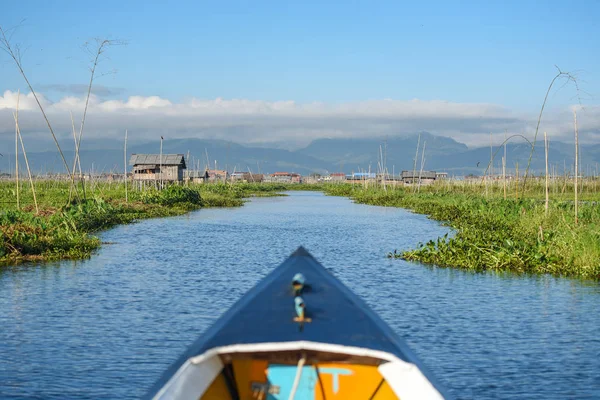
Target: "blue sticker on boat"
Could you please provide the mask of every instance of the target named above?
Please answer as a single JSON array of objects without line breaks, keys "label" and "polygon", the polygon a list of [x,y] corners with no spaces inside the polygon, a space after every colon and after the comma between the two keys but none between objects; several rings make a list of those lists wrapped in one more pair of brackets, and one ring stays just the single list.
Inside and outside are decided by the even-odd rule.
[{"label": "blue sticker on boat", "polygon": [[[270,384],[279,387],[279,393],[275,394],[269,394],[266,400],[289,400],[298,368],[297,366],[271,364],[267,370],[267,377]],[[318,381],[315,369],[311,366],[302,367],[300,380],[294,398],[296,400],[315,400],[315,387]]]}]

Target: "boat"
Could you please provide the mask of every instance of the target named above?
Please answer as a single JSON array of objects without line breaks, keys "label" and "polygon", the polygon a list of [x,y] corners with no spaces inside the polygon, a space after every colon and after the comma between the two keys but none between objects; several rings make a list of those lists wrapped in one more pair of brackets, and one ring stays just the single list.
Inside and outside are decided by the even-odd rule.
[{"label": "boat", "polygon": [[165,373],[148,394],[148,398],[160,400],[166,399],[297,400],[369,399],[436,400],[450,398],[402,340],[356,295],[338,280],[305,249],[301,246],[286,260],[252,288],[208,329]]}]

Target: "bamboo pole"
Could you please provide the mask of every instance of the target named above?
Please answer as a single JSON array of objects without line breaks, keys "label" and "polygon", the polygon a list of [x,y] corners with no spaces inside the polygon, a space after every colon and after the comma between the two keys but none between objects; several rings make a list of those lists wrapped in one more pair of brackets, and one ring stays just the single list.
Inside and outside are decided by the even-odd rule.
[{"label": "bamboo pole", "polygon": [[493,138],[491,130],[490,132],[490,169],[489,176],[490,174],[490,179],[493,179],[494,172],[493,155]]},{"label": "bamboo pole", "polygon": [[128,131],[127,128],[125,132],[124,151],[124,173],[125,193],[126,203],[128,203],[128,189],[127,168],[127,141]]},{"label": "bamboo pole", "polygon": [[424,141],[422,152],[421,165],[419,174],[418,187],[418,191],[420,191],[422,175],[423,170],[424,166],[424,154],[426,146],[426,141]]},{"label": "bamboo pole", "polygon": [[517,167],[515,179],[515,199],[518,200],[519,200],[519,163],[517,160]]},{"label": "bamboo pole", "polygon": [[385,192],[387,192],[386,184],[385,169],[384,162],[385,164],[385,162],[383,154],[382,147],[380,144],[379,154],[380,152],[379,156],[381,160],[380,173],[382,177],[382,183],[384,191]]},{"label": "bamboo pole", "polygon": [[578,169],[578,159],[579,153],[578,136],[577,115],[576,110],[573,110],[574,117],[575,137],[575,184],[574,190],[575,206],[574,204],[575,210],[575,224],[578,224],[578,174],[579,176]]},{"label": "bamboo pole", "polygon": [[70,189],[69,202],[71,199],[71,192],[74,187],[76,193],[77,193],[77,189],[75,181],[76,168],[79,167],[79,180],[82,187],[82,191],[85,200],[86,195],[85,190],[85,183],[83,179],[82,169],[81,167],[79,153],[79,142],[77,138],[77,133],[75,128],[74,119],[71,111],[70,114],[72,125],[72,131],[75,144],[75,154],[73,164],[72,184]]},{"label": "bamboo pole", "polygon": [[36,196],[35,189],[29,164],[21,134],[18,122],[18,116],[17,114],[13,114],[17,128],[17,131],[20,142],[24,157],[27,169],[33,197],[36,210],[36,214],[39,214],[39,210]]},{"label": "bamboo pole", "polygon": [[162,158],[163,140],[163,136],[161,136],[160,144],[159,169],[160,188],[162,190],[163,183],[162,180]]},{"label": "bamboo pole", "polygon": [[17,102],[15,118],[15,166],[16,188],[16,195],[17,209],[20,210],[19,183],[19,162],[18,139],[18,134],[19,130],[18,121],[19,106],[20,98],[20,90],[19,88],[17,98]]},{"label": "bamboo pole", "polygon": [[187,186],[189,186],[190,180],[190,171],[189,167],[190,163],[190,153],[189,148],[187,152],[186,166],[187,182]]},{"label": "bamboo pole", "polygon": [[54,142],[58,150],[59,154],[69,176],[73,174],[72,173],[65,158],[56,136],[44,109],[37,95],[25,73],[22,67],[19,51],[17,47],[17,54],[13,50],[10,44],[9,38],[6,37],[6,33],[0,25],[0,34],[3,38],[0,38],[0,48],[4,47],[8,54],[14,61],[21,75],[24,79],[39,108],[52,136]]},{"label": "bamboo pole", "polygon": [[418,156],[419,149],[420,143],[420,139],[421,135],[419,132],[417,146],[414,162],[412,180],[413,190],[414,192],[414,188],[416,171]]},{"label": "bamboo pole", "polygon": [[502,159],[503,177],[503,187],[504,199],[505,201],[507,196],[506,177],[506,160],[504,156]]},{"label": "bamboo pole", "polygon": [[[74,142],[74,148],[75,154],[73,168],[73,173],[71,183],[69,190],[69,202],[71,202],[73,189],[77,190],[74,179],[75,179],[75,174],[77,162],[78,147],[77,140],[77,134],[75,130],[74,120],[72,112],[70,112],[70,114],[72,125],[72,131]],[[80,172],[80,179],[81,177],[81,167],[79,168]]]},{"label": "bamboo pole", "polygon": [[488,198],[488,178],[489,180],[488,174],[490,173],[484,173],[484,177],[483,177],[485,188],[485,197]]},{"label": "bamboo pole", "polygon": [[[384,151],[383,158],[384,178],[384,183],[386,186],[387,182],[387,177],[389,173],[389,172],[387,169],[387,135],[386,138],[384,142]],[[343,172],[343,168],[341,168],[341,172]]]},{"label": "bamboo pole", "polygon": [[80,157],[79,150],[83,133],[88,109],[89,105],[89,101],[96,70],[100,59],[100,55],[102,54],[105,47],[115,43],[114,41],[108,40],[102,40],[101,43],[98,39],[97,43],[99,43],[97,48],[90,72],[90,79],[89,81],[84,109],[77,142],[75,159],[73,166],[73,174],[75,174],[75,168],[76,162],[79,166],[80,177],[82,185],[84,198],[84,200],[86,196],[85,189],[85,184],[81,176],[82,174],[80,162]]},{"label": "bamboo pole", "polygon": [[506,200],[507,195],[506,190],[506,173],[507,153],[507,147],[506,138],[507,132],[505,129],[504,138],[504,149],[503,166],[503,170],[504,190],[504,199]]},{"label": "bamboo pole", "polygon": [[548,147],[547,132],[544,132],[545,152],[545,169],[546,173],[545,180],[545,213],[547,217],[549,206],[549,191],[548,170]]},{"label": "bamboo pole", "polygon": [[72,129],[75,145],[75,155],[73,165],[73,174],[75,174],[78,166],[79,170],[79,176],[81,180],[82,172],[79,156],[79,144],[77,138],[77,134],[75,128],[74,120],[72,112],[70,112],[71,119],[72,123]]}]

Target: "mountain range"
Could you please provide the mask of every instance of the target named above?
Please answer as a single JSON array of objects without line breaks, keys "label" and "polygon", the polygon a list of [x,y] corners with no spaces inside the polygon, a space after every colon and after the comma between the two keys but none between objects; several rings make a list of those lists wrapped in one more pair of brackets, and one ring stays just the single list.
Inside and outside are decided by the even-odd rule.
[{"label": "mountain range", "polygon": [[[417,169],[420,168],[424,147],[424,170],[446,171],[452,176],[471,174],[482,175],[490,161],[490,147],[470,148],[454,139],[423,132],[419,134],[384,138],[373,138],[317,139],[304,148],[293,150],[269,147],[265,144],[260,147],[244,145],[228,141],[203,139],[172,139],[163,141],[163,154],[183,153],[188,156],[188,168],[210,168],[267,173],[279,171],[297,172],[302,174],[319,173],[371,171],[376,173],[383,158],[390,173],[413,169],[418,143]],[[104,141],[84,142],[82,143],[81,160],[83,170],[98,172],[122,172],[124,161],[122,143]],[[62,173],[65,169],[55,148],[51,146],[49,151],[34,151],[27,154],[32,170],[37,173]],[[552,142],[549,146],[549,164],[559,174],[571,170],[574,163],[574,144]],[[530,144],[518,137],[506,144],[507,171],[514,171],[518,162],[519,169],[523,170],[527,164],[531,148]],[[580,148],[580,164],[584,174],[595,174],[600,158],[600,145],[587,145]],[[159,153],[160,142],[131,143],[127,154]],[[535,174],[544,171],[544,142],[537,142],[533,153],[531,169]],[[14,155],[3,149],[0,159],[0,173],[10,173],[14,168]],[[492,149],[494,173],[501,173],[501,161],[504,151],[496,137],[497,144]],[[71,165],[74,152],[69,149],[63,153]],[[72,147],[72,143],[64,143],[62,148]]]}]

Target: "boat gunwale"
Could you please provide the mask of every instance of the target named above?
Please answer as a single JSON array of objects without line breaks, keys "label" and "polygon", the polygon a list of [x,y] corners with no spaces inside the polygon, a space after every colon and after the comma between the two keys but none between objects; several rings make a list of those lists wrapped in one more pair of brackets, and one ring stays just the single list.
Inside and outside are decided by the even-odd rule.
[{"label": "boat gunwale", "polygon": [[[249,355],[281,353],[296,354],[295,363],[291,363],[292,365],[298,362],[298,358],[305,358],[308,352],[314,352],[324,354],[333,354],[337,356],[352,356],[362,360],[380,361],[375,363],[359,364],[377,367],[385,380],[392,386],[392,390],[396,393],[395,388],[381,368],[387,365],[392,365],[405,371],[417,371],[436,398],[443,398],[438,388],[434,386],[420,370],[417,365],[403,360],[391,353],[365,348],[310,341],[295,341],[293,342],[272,342],[228,345],[211,348],[200,355],[189,358],[166,383],[153,398],[159,399],[168,392],[171,386],[175,385],[186,369],[192,366],[197,366],[215,359],[222,365],[228,364],[232,361]],[[348,360],[317,360],[326,363],[344,363]],[[306,365],[316,364],[311,360]]]},{"label": "boat gunwale", "polygon": [[[199,364],[207,359],[217,355],[226,361],[229,359],[250,358],[263,359],[269,355],[286,354],[324,354],[333,356],[326,358],[327,362],[347,362],[348,359],[370,361],[363,365],[380,365],[387,362],[397,362],[409,365],[415,365],[415,364],[407,362],[388,352],[366,348],[311,341],[289,341],[287,342],[270,342],[260,343],[238,344],[217,347],[210,349],[199,355],[189,358],[188,361],[193,364]],[[294,360],[297,364],[298,357]]]}]

